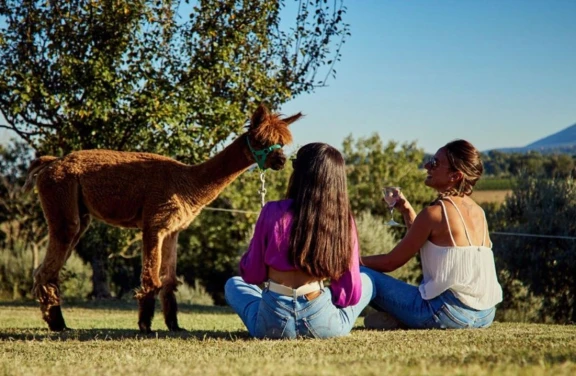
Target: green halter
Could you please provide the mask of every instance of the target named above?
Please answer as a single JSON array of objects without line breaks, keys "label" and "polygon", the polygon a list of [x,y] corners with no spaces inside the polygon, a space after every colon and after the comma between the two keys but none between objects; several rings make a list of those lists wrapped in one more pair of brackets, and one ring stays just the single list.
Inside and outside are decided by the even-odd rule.
[{"label": "green halter", "polygon": [[258,166],[261,170],[265,170],[264,163],[265,165],[266,158],[273,150],[282,148],[282,145],[278,144],[275,144],[261,150],[254,150],[250,144],[248,136],[247,137],[247,143],[250,150],[256,161]]}]

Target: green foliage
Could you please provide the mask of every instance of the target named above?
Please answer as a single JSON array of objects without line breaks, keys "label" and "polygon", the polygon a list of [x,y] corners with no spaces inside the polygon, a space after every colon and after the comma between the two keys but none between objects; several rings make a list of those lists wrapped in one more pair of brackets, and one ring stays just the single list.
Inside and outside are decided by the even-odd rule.
[{"label": "green foliage", "polygon": [[[32,286],[33,282],[32,275],[36,261],[34,254],[34,249],[27,246],[20,241],[10,242],[15,245],[12,249],[4,248],[0,249],[0,296],[5,299],[32,299]],[[91,271],[89,267],[83,263],[76,254],[72,254],[67,263],[60,276],[60,286],[66,298],[84,299],[92,289],[88,282],[91,277]],[[45,250],[38,252],[41,259],[45,255]]]},{"label": "green foliage", "polygon": [[21,190],[25,177],[25,171],[31,157],[29,150],[21,143],[12,143],[5,148],[0,146],[0,285],[0,295],[14,299],[30,296],[32,285],[32,271],[39,261],[39,248],[44,246],[47,232],[42,213],[33,195],[24,196]]},{"label": "green foliage", "polygon": [[572,156],[564,154],[550,156],[544,163],[544,167],[546,172],[546,176],[550,177],[561,178],[572,177],[576,177],[576,155]]},{"label": "green foliage", "polygon": [[527,174],[534,176],[552,178],[557,178],[576,177],[576,154],[572,153],[564,153],[560,152],[551,154],[547,153],[545,154],[535,151],[507,153],[495,150],[487,153],[483,154],[482,158],[485,172],[485,175],[499,177],[513,177]]},{"label": "green foliage", "polygon": [[92,293],[92,286],[89,282],[92,277],[92,270],[77,254],[72,253],[65,266],[60,274],[60,287],[62,292],[62,296],[66,299],[84,299]]},{"label": "green foliage", "polygon": [[[361,255],[366,256],[388,253],[392,250],[399,240],[394,230],[390,227],[383,224],[385,220],[381,217],[373,215],[366,211],[356,217],[357,228],[359,236]],[[404,281],[411,284],[416,284],[420,281],[422,273],[419,257],[413,257],[409,262],[394,272],[388,273],[393,277]]]},{"label": "green foliage", "polygon": [[382,203],[382,194],[381,189],[385,186],[400,186],[404,194],[410,201],[417,212],[427,203],[433,199],[434,195],[432,190],[424,186],[423,182],[425,177],[424,171],[419,168],[424,156],[423,150],[416,147],[415,143],[399,145],[393,141],[389,141],[385,146],[379,135],[375,134],[367,138],[361,138],[355,141],[351,135],[346,138],[343,143],[343,152],[345,156],[348,172],[348,185],[353,211],[357,213],[367,210],[374,214],[383,216],[387,214],[388,210]]},{"label": "green foliage", "polygon": [[512,278],[511,273],[505,269],[501,269],[498,274],[498,279],[503,289],[504,297],[504,302],[498,306],[496,313],[496,320],[508,322],[536,322],[541,320],[540,315],[544,304],[543,300],[530,291],[530,288],[521,281],[517,279]]},{"label": "green foliage", "polygon": [[10,249],[4,247],[0,249],[0,296],[5,299],[11,299],[30,298],[32,287],[32,274],[34,267],[33,254],[31,250],[26,248],[21,242],[11,242],[14,246]]},{"label": "green foliage", "polygon": [[385,219],[381,217],[373,215],[369,212],[365,211],[356,216],[356,224],[359,237],[360,249],[363,256],[373,255],[387,253],[395,246],[398,240],[395,233],[390,226],[384,225]]},{"label": "green foliage", "polygon": [[[505,293],[503,308],[518,308],[518,299],[537,297],[543,304],[532,307],[533,312],[529,312],[530,316],[537,315],[539,321],[564,323],[569,322],[576,322],[576,262],[574,256],[576,252],[576,241],[568,239],[501,235],[493,234],[493,241],[498,270],[506,271],[507,275],[502,282]],[[519,180],[513,193],[492,217],[491,222],[492,231],[551,236],[574,236],[576,232],[576,182],[572,179],[557,180],[537,179],[527,176]],[[518,296],[518,282],[523,286],[520,290],[522,296]],[[524,287],[529,290],[529,294],[524,291]]]},{"label": "green foliage", "polygon": [[176,297],[179,303],[184,304],[193,304],[207,306],[211,306],[215,304],[211,296],[201,284],[196,280],[193,286],[192,286],[185,282],[179,285],[176,293]]},{"label": "green foliage", "polygon": [[341,0],[328,5],[322,0],[294,3],[296,10],[292,28],[289,20],[281,20],[282,10],[287,7],[284,1],[249,0],[241,2],[233,0],[199,0],[190,8],[177,0],[165,1],[135,0],[116,2],[26,0],[24,7],[21,1],[7,0],[0,3],[0,108],[8,124],[2,126],[10,129],[40,152],[61,155],[77,149],[102,148],[159,152],[190,162],[204,161],[231,133],[239,133],[248,113],[260,102],[267,102],[274,108],[300,94],[324,85],[329,75],[335,74],[334,63],[340,56],[340,46],[349,34],[348,25],[342,20],[346,10]]},{"label": "green foliage", "polygon": [[516,184],[516,180],[511,178],[482,177],[476,184],[474,187],[474,191],[489,190],[509,190],[513,189],[514,185]]}]

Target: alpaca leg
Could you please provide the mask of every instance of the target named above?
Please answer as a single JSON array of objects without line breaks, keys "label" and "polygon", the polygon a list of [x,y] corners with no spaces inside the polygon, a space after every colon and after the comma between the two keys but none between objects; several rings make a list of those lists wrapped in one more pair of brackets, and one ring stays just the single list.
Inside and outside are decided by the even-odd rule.
[{"label": "alpaca leg", "polygon": [[80,226],[79,231],[76,237],[73,239],[70,251],[72,251],[77,245],[81,238],[84,234],[89,226],[91,222],[91,218],[90,214],[86,211],[87,212],[81,212],[80,215]]},{"label": "alpaca leg", "polygon": [[144,231],[143,236],[143,264],[141,278],[141,287],[136,294],[136,298],[139,302],[139,316],[138,325],[141,332],[146,333],[151,333],[151,323],[154,315],[155,305],[155,298],[157,293],[161,287],[160,274],[162,238],[159,234],[151,231]]},{"label": "alpaca leg", "polygon": [[[59,273],[69,256],[72,248],[70,247],[71,240],[64,243],[51,234],[50,236],[48,248],[45,258],[34,274],[34,284],[33,291],[40,304],[41,309],[44,321],[46,321],[50,329],[54,331],[61,331],[67,329],[61,310],[61,306],[59,284]],[[74,231],[75,227],[69,227],[67,231]]]},{"label": "alpaca leg", "polygon": [[43,317],[52,331],[61,331],[67,329],[62,313],[59,286],[59,273],[69,256],[72,249],[73,240],[80,234],[80,222],[77,203],[77,186],[73,181],[71,184],[60,186],[57,192],[47,192],[39,189],[41,201],[45,216],[48,222],[49,232],[49,240],[47,252],[42,263],[34,273],[34,284],[33,291],[40,304]]},{"label": "alpaca leg", "polygon": [[177,288],[176,269],[177,252],[176,251],[177,247],[178,231],[166,237],[163,242],[161,274],[162,286],[160,293],[160,298],[162,306],[165,322],[170,331],[177,331],[184,330],[178,326],[177,314],[178,310],[177,301],[175,296],[175,292]]}]

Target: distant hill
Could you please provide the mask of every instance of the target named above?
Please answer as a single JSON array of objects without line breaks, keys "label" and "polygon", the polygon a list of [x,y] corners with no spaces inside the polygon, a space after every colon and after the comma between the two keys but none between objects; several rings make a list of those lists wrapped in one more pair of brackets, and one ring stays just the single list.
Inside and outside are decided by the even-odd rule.
[{"label": "distant hill", "polygon": [[505,148],[491,149],[508,153],[524,153],[530,151],[537,151],[543,154],[556,154],[560,153],[571,154],[576,154],[576,124],[574,124],[556,133],[538,140],[524,147]]}]

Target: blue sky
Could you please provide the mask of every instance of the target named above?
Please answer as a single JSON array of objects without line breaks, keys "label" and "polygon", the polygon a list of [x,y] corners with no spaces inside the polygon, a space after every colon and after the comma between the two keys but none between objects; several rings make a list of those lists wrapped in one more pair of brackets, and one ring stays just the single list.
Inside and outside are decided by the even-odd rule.
[{"label": "blue sky", "polygon": [[296,146],[319,140],[340,147],[344,138],[350,133],[356,138],[369,136],[376,131],[385,140],[404,142],[413,141],[430,153],[454,138],[465,138],[482,150],[500,147],[523,146],[576,123],[576,0],[460,0],[456,1],[438,0],[347,0],[347,20],[351,25],[351,35],[343,49],[341,62],[336,66],[337,78],[329,82],[329,87],[318,89],[315,93],[302,95],[282,107],[285,114],[302,111],[307,117],[292,126]]},{"label": "blue sky", "polygon": [[351,36],[342,49],[342,59],[336,67],[338,77],[329,81],[328,86],[310,94],[303,94],[282,107],[282,112],[286,114],[302,111],[306,117],[292,126],[296,146],[319,140],[340,147],[344,138],[350,133],[356,138],[369,136],[376,131],[385,140],[404,142],[413,141],[430,153],[454,138],[465,138],[482,150],[500,147],[523,146],[576,123],[576,0],[346,0],[347,11],[346,20],[351,26]]}]

